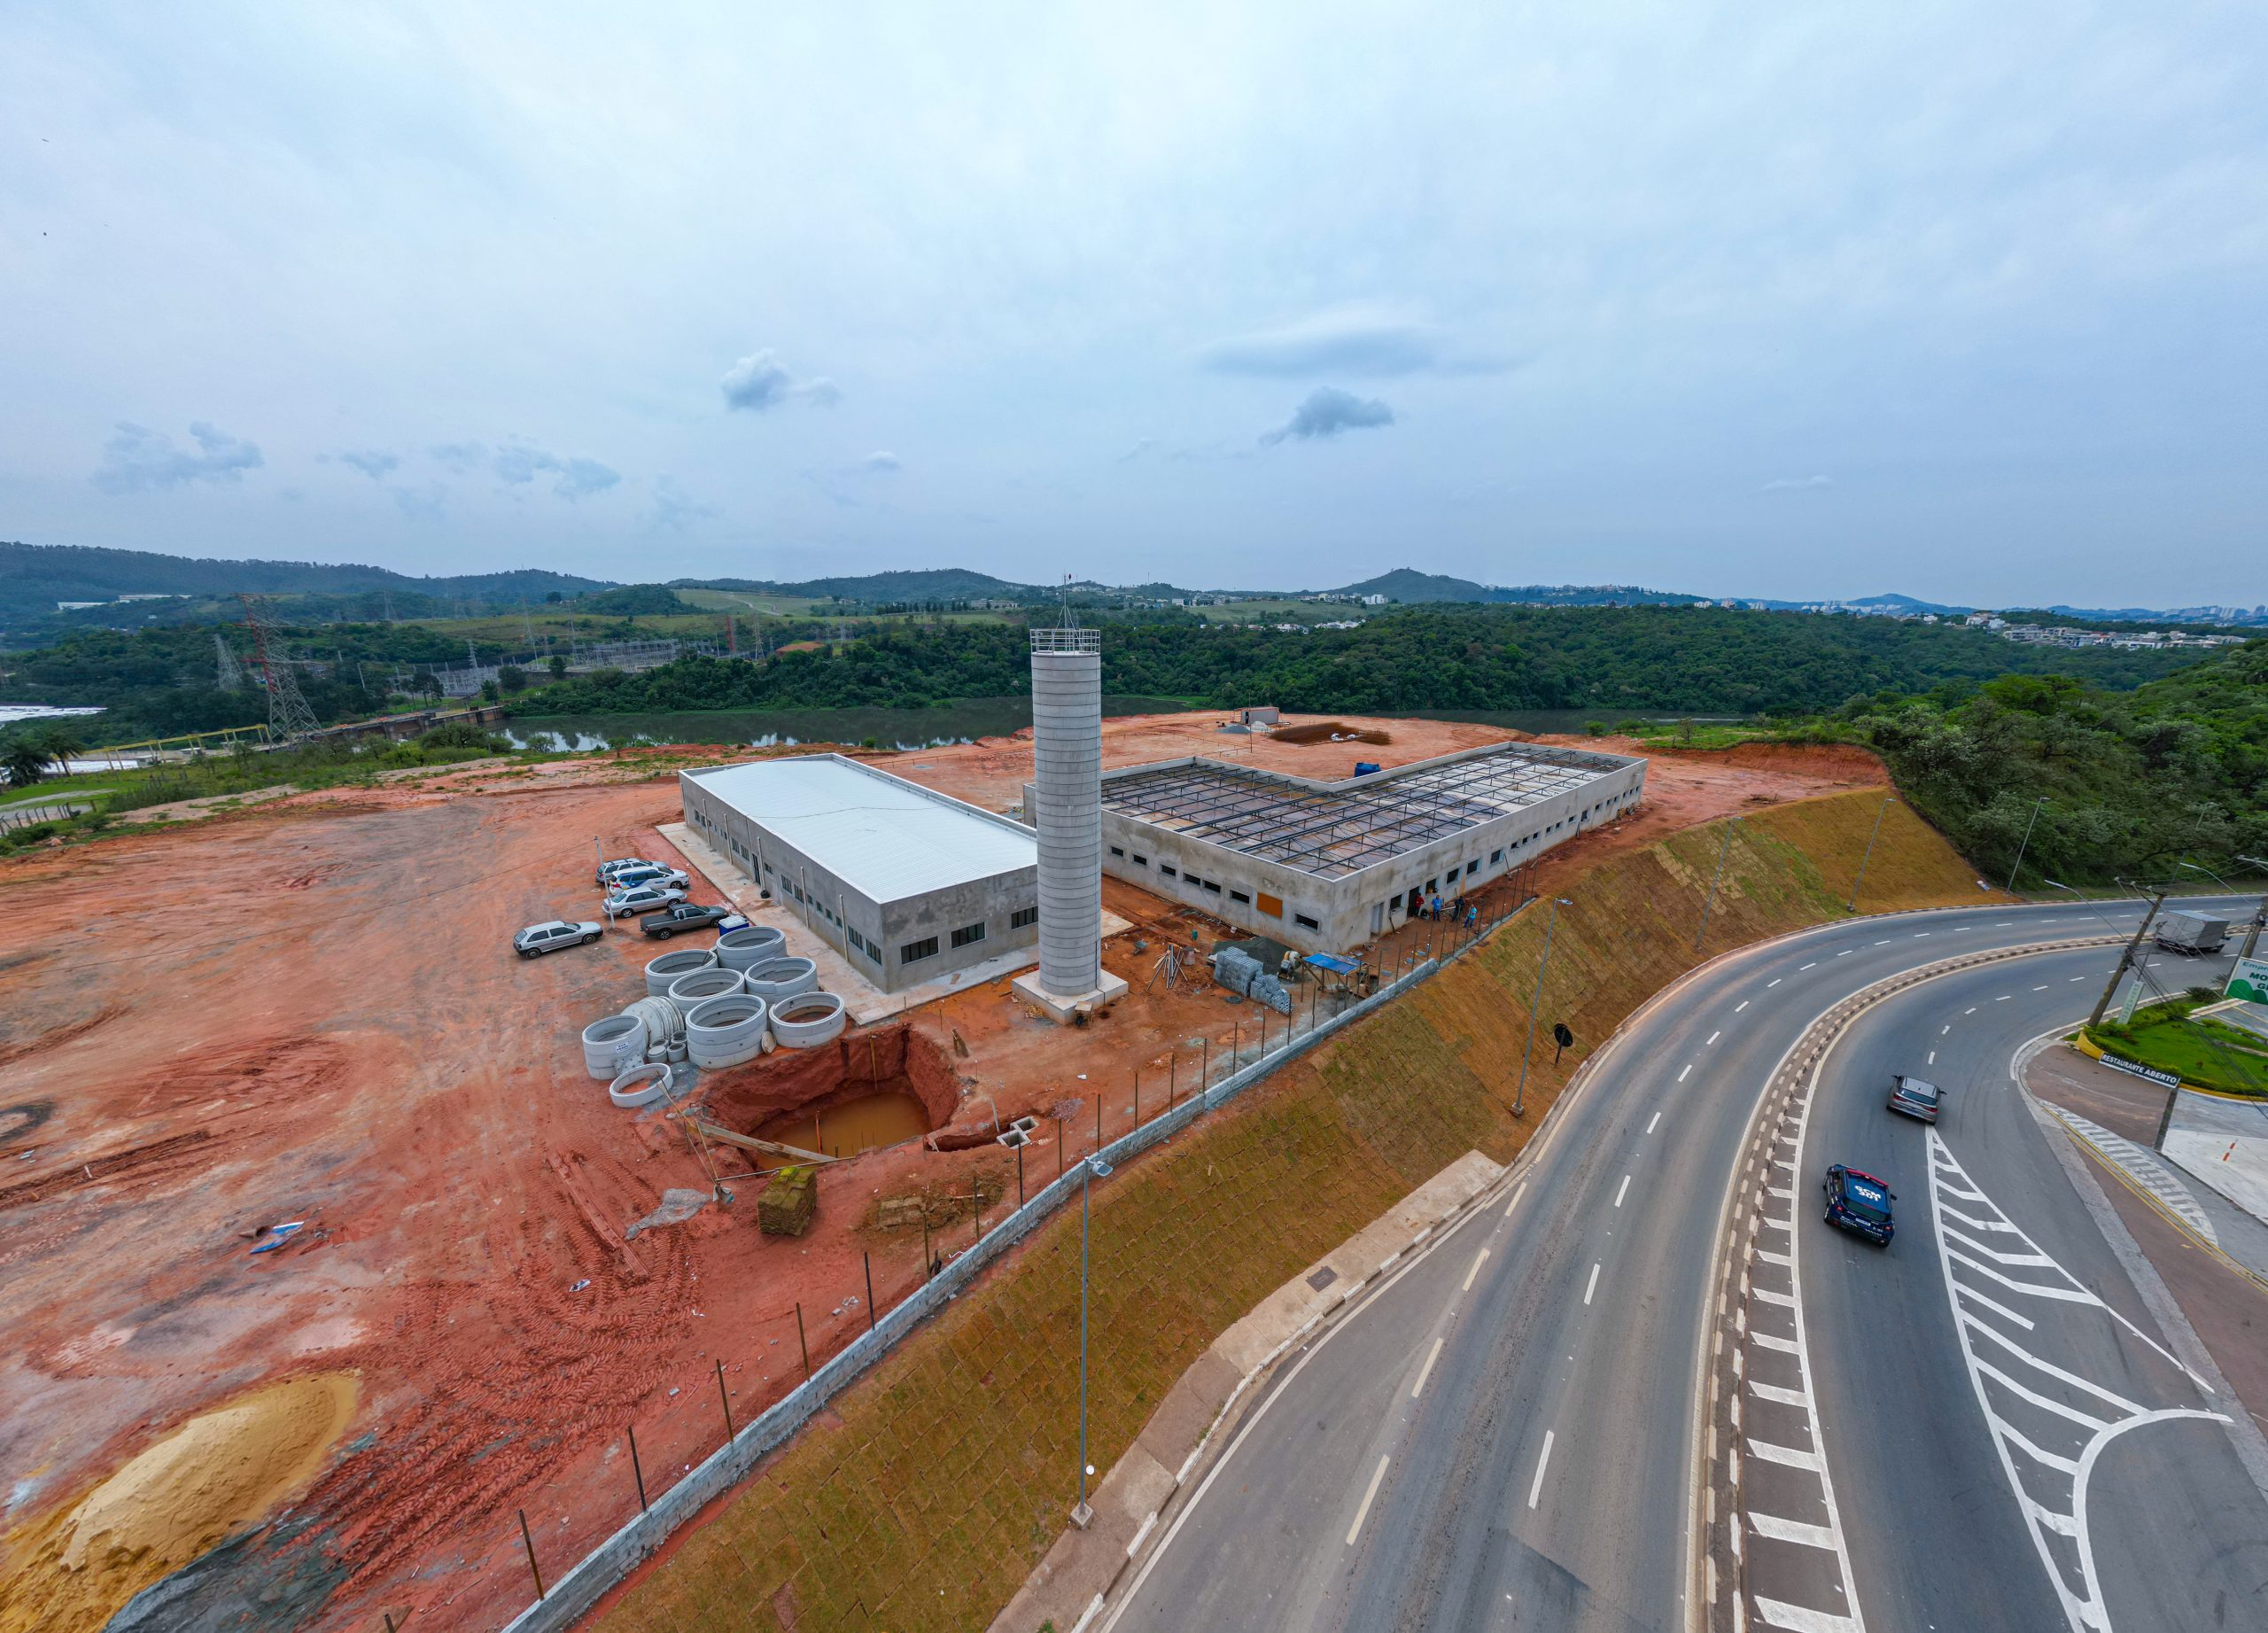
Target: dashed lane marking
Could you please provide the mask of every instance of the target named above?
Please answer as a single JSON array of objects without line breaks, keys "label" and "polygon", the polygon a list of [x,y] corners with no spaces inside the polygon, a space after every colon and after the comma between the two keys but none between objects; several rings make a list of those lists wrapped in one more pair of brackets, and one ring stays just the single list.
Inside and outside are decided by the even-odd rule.
[{"label": "dashed lane marking", "polygon": [[1541,1490],[1554,1444],[1554,1432],[1547,1430],[1544,1437],[1542,1452],[1527,1499],[1527,1507],[1533,1511],[1538,1507]]},{"label": "dashed lane marking", "polygon": [[1425,1360],[1410,1390],[1410,1398],[1414,1400],[1418,1398],[1433,1366],[1441,1353],[1445,1341],[1445,1334],[1435,1338]]},{"label": "dashed lane marking", "polygon": [[1388,1455],[1381,1455],[1372,1477],[1354,1518],[1346,1539],[1348,1546],[1353,1545],[1380,1486],[1390,1459]]},{"label": "dashed lane marking", "polygon": [[1470,1290],[1483,1264],[1489,1256],[1489,1249],[1484,1247],[1478,1251],[1461,1287],[1461,1292]]},{"label": "dashed lane marking", "polygon": [[1595,1262],[1588,1280],[1583,1302],[1586,1307],[1591,1305],[1599,1279],[1601,1267],[1599,1264]]},{"label": "dashed lane marking", "polygon": [[1660,1119],[1662,1113],[1658,1110],[1650,1120],[1644,1131],[1649,1134],[1653,1132]]},{"label": "dashed lane marking", "polygon": [[1631,1183],[1632,1176],[1626,1173],[1619,1185],[1613,1205],[1618,1209],[1621,1207]]}]

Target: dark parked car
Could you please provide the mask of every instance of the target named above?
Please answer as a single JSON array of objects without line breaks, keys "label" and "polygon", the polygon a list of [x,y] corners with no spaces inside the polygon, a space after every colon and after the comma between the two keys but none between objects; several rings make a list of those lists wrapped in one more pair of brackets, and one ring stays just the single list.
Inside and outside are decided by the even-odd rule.
[{"label": "dark parked car", "polygon": [[1892,1205],[1895,1199],[1886,1182],[1865,1171],[1838,1164],[1828,1169],[1823,1186],[1826,1199],[1825,1217],[1829,1224],[1865,1237],[1881,1246],[1888,1246],[1893,1234]]},{"label": "dark parked car", "polygon": [[532,958],[562,947],[587,944],[600,939],[603,932],[601,924],[589,921],[572,922],[554,921],[528,926],[516,935],[513,941],[514,949],[524,958]]},{"label": "dark parked car", "polygon": [[1916,1077],[1894,1074],[1887,1102],[1889,1109],[1930,1124],[1938,1121],[1944,1092],[1936,1085]]},{"label": "dark parked car", "polygon": [[700,905],[681,902],[662,912],[642,917],[639,921],[641,932],[648,937],[666,939],[677,933],[711,927],[734,914],[734,910],[727,905]]}]

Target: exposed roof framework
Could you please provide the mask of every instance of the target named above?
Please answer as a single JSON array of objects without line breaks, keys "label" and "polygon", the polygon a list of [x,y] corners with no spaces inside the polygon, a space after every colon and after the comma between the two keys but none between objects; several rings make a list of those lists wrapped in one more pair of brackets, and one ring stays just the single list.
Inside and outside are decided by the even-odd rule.
[{"label": "exposed roof framework", "polygon": [[1571,755],[1563,760],[1550,751],[1513,743],[1491,753],[1403,772],[1380,774],[1337,789],[1317,789],[1274,774],[1207,761],[1105,778],[1102,799],[1113,813],[1322,878],[1340,878],[1592,782],[1620,766],[1597,756]]}]

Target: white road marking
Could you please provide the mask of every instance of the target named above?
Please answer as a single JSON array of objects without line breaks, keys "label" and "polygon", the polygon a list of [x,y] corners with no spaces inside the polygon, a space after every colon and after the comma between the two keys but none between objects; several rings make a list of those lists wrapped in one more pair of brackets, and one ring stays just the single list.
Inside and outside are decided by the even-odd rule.
[{"label": "white road marking", "polygon": [[1934,1064],[1936,1054],[1936,1051],[1932,1050],[1928,1054],[1927,1064]]},{"label": "white road marking", "polygon": [[1977,1014],[1977,1007],[1970,1007],[1963,1011],[1964,1015]]},{"label": "white road marking", "polygon": [[1857,1633],[1860,1624],[1851,1618],[1783,1603],[1759,1594],[1755,1596],[1759,1615],[1771,1626],[1785,1629],[1790,1633]]},{"label": "white road marking", "polygon": [[2036,986],[2032,989],[2035,992],[2039,991],[2044,991],[2049,990],[2047,985],[2043,984]]},{"label": "white road marking", "polygon": [[1410,1398],[1414,1400],[1418,1398],[1445,1342],[1445,1335],[1436,1337],[1410,1392]]},{"label": "white road marking", "polygon": [[1489,1250],[1484,1246],[1477,1254],[1462,1285],[1461,1292],[1469,1291],[1483,1264],[1489,1256]]},{"label": "white road marking", "polygon": [[1799,967],[1799,973],[1816,967],[1817,960],[1815,960]]},{"label": "white road marking", "polygon": [[1646,1133],[1651,1134],[1658,1124],[1662,1114],[1658,1110],[1650,1120],[1645,1131]]},{"label": "white road marking", "polygon": [[1775,978],[1767,984],[1767,989],[1780,984],[1783,978]]},{"label": "white road marking", "polygon": [[1583,1303],[1587,1307],[1591,1304],[1599,1279],[1601,1265],[1595,1262],[1589,1277]]},{"label": "white road marking", "polygon": [[1692,1066],[1689,1062],[1681,1071],[1675,1080],[1678,1083],[1682,1083],[1689,1073]]},{"label": "white road marking", "polygon": [[[2132,1429],[2171,1419],[2197,1419],[2226,1422],[2220,1414],[2193,1409],[2150,1410],[2028,1350],[1970,1311],[1971,1303],[2036,1331],[2031,1321],[1981,1293],[1956,1265],[1983,1275],[2016,1295],[2101,1309],[2204,1388],[2189,1370],[2046,1253],[1977,1188],[1935,1128],[1926,1131],[1930,1202],[1942,1273],[1964,1361],[2004,1473],[2072,1633],[2108,1633],[2109,1622],[2092,1546],[2087,1510],[2087,1483],[2096,1461],[2109,1441]],[[2009,1401],[2019,1401],[2075,1427],[2054,1432],[2035,1417],[2028,1425],[2051,1445],[2039,1445],[2002,1415]],[[2015,1239],[2025,1251],[2009,1253],[1990,1248],[1947,1224],[1949,1218]],[[2039,1476],[2019,1473],[2017,1453],[2036,1469],[2047,1469],[2068,1481],[2068,1500],[2059,1507],[2040,1499],[2062,1496]],[[1969,1256],[1973,1253],[2005,1265],[2049,1271],[2040,1279],[2006,1275]],[[1988,1217],[1981,1220],[1945,1205],[1945,1195],[1960,1196]],[[2063,1561],[2067,1546],[2076,1557],[2076,1575]],[[1992,1345],[1989,1360],[1978,1349],[1979,1337]],[[2079,1397],[2051,1393],[2059,1383]]]},{"label": "white road marking", "polygon": [[1993,1001],[2011,1001],[2013,995],[2000,995]]},{"label": "white road marking", "polygon": [[1758,1534],[1775,1540],[1795,1543],[1829,1551],[1834,1547],[1833,1533],[1827,1527],[1786,1520],[1775,1516],[1751,1512],[1748,1518]]},{"label": "white road marking", "polygon": [[1941,1036],[1949,1034],[1950,1029],[1950,1023],[1946,1023],[1941,1027]]},{"label": "white road marking", "polygon": [[1816,1474],[1823,1472],[1821,1461],[1813,1451],[1786,1447],[1750,1437],[1747,1442],[1750,1458]]},{"label": "white road marking", "polygon": [[1505,1217],[1510,1217],[1518,1206],[1527,1186],[1528,1180],[1523,1179],[1514,1192],[1506,1209]]},{"label": "white road marking", "polygon": [[1916,932],[1914,938],[1927,938],[1932,932]]},{"label": "white road marking", "polygon": [[2078,983],[2086,979],[2085,976],[2080,976],[2069,978],[2070,983]]},{"label": "white road marking", "polygon": [[1631,1182],[1631,1175],[1626,1173],[1622,1179],[1613,1205],[1618,1209],[1621,1207]]},{"label": "white road marking", "polygon": [[1718,1030],[1712,1033],[1704,1046],[1712,1046],[1721,1035],[1721,1031]]},{"label": "white road marking", "polygon": [[1744,1000],[1736,1006],[1734,1013],[1737,1014],[1744,1010],[1751,1000]]},{"label": "white road marking", "polygon": [[1527,1499],[1527,1506],[1532,1510],[1537,1509],[1540,1498],[1540,1494],[1554,1442],[1554,1433],[1548,1430],[1544,1437],[1542,1450]]},{"label": "white road marking", "polygon": [[1347,1536],[1347,1545],[1353,1545],[1371,1505],[1388,1466],[1389,1458],[1388,1455],[1381,1455],[1375,1471],[1359,1506]]},{"label": "white road marking", "polygon": [[1808,1398],[1803,1392],[1763,1383],[1751,1379],[1748,1385],[1751,1391],[1759,1398],[1778,1404],[1808,1409],[1811,1404]]},{"label": "white road marking", "polygon": [[1837,952],[1835,955],[1837,957],[1849,956],[1853,950],[1850,949],[1845,949]]}]

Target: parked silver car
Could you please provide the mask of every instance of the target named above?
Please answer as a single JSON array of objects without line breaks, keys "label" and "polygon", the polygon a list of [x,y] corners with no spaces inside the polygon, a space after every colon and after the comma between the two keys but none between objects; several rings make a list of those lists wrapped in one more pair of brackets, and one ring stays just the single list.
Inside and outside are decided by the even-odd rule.
[{"label": "parked silver car", "polygon": [[531,925],[519,931],[513,939],[513,947],[523,958],[532,958],[564,946],[584,945],[599,940],[603,933],[603,927],[597,922],[552,921]]},{"label": "parked silver car", "polygon": [[681,887],[641,884],[616,891],[605,898],[603,908],[610,919],[651,913],[686,899],[687,892]]}]

